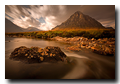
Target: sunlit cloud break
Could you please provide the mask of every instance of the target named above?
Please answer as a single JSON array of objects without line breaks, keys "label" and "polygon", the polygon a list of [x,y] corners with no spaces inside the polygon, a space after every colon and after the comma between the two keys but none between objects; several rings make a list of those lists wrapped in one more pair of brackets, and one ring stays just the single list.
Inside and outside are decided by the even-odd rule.
[{"label": "sunlit cloud break", "polygon": [[[115,27],[115,10],[114,10],[111,9],[111,6],[106,6],[106,9],[104,6],[104,9],[102,8],[103,6],[97,6],[97,4],[94,8],[94,6],[90,6],[84,5],[86,6],[82,5],[84,6],[76,5],[6,5],[5,8],[5,18],[9,19],[11,21],[15,24],[23,28],[34,27],[35,27],[41,30],[50,30],[56,26],[61,24],[63,22],[67,20],[70,16],[71,15],[76,11],[80,11],[87,15],[89,15],[99,21],[104,25],[106,26],[110,26]],[[99,10],[98,14],[97,15],[97,11],[96,9],[98,8],[103,10]],[[100,13],[101,12],[105,15],[101,15]],[[106,19],[105,21],[101,19]],[[114,9],[114,6],[112,6],[113,9]],[[88,11],[88,9],[90,10],[92,11]]]}]

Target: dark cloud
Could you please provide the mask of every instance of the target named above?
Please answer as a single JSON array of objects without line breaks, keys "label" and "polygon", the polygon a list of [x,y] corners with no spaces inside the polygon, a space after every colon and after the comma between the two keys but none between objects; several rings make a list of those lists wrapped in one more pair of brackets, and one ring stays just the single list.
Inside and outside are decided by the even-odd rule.
[{"label": "dark cloud", "polygon": [[45,30],[50,29],[60,24],[69,18],[74,12],[79,11],[83,12],[85,14],[90,16],[94,18],[100,22],[105,26],[110,26],[115,27],[115,6],[113,5],[6,5],[5,8],[5,16],[6,18],[11,20],[13,23],[24,28],[26,28],[30,26],[33,26],[38,28],[41,29]]}]

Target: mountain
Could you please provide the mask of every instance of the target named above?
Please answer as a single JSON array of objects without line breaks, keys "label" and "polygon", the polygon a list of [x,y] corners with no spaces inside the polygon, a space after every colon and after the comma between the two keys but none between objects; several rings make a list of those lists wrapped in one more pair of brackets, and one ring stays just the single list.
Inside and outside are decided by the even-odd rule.
[{"label": "mountain", "polygon": [[104,28],[106,27],[102,26],[102,24],[91,17],[82,13],[83,12],[78,11],[76,12],[72,15],[71,15],[69,19],[68,19],[60,25],[58,25],[54,28],[52,30],[66,29],[77,29],[90,28]]},{"label": "mountain", "polygon": [[5,18],[5,31],[6,33],[11,32],[25,32],[22,30],[24,29],[16,25],[9,20]]},{"label": "mountain", "polygon": [[5,18],[5,33],[9,33],[22,32],[27,32],[38,31],[42,31],[34,27],[29,27],[26,29],[20,27],[16,25],[9,20]]},{"label": "mountain", "polygon": [[23,30],[26,32],[30,32],[35,31],[42,31],[37,28],[33,27],[27,27],[29,28]]}]

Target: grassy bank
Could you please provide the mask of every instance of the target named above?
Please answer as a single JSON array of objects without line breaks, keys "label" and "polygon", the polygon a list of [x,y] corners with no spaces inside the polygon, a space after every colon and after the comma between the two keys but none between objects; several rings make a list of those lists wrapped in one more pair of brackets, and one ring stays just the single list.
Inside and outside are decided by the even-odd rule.
[{"label": "grassy bank", "polygon": [[22,36],[28,37],[43,38],[51,38],[56,36],[65,37],[69,37],[82,36],[88,38],[97,38],[95,39],[102,38],[115,38],[115,30],[111,29],[72,29],[70,30],[66,30],[52,31],[42,31],[32,32],[28,32],[14,33],[7,33],[5,34],[11,36],[15,36],[24,37]]}]

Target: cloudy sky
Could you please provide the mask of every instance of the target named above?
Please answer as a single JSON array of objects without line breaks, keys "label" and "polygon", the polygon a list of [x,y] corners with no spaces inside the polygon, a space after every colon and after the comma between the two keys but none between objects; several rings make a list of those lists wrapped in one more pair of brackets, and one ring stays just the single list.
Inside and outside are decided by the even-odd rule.
[{"label": "cloudy sky", "polygon": [[93,18],[100,22],[103,26],[106,26],[115,28],[115,6],[113,5],[6,5],[5,8],[5,18],[9,19],[11,21],[15,24],[23,28],[34,27],[35,27],[42,30],[49,30],[60,24],[68,19],[74,12],[79,11],[83,12],[84,14],[88,15]]}]

